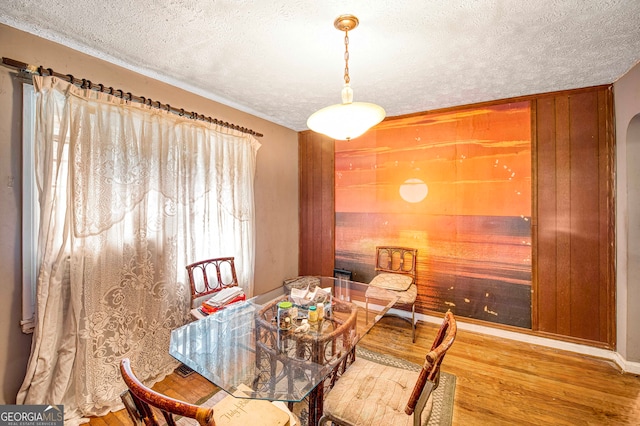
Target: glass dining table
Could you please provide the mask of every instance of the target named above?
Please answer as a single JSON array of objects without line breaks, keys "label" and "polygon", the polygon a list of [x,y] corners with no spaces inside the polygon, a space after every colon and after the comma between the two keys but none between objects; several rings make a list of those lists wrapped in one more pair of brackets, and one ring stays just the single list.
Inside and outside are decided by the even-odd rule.
[{"label": "glass dining table", "polygon": [[[291,409],[294,403],[308,399],[310,425],[316,425],[322,414],[322,404],[325,389],[330,388],[355,358],[356,344],[393,305],[398,297],[391,291],[376,292],[375,298],[367,297],[368,284],[330,277],[314,277],[316,286],[320,291],[315,292],[311,289],[298,289],[265,303],[258,303],[258,297],[236,303],[202,319],[192,322],[172,331],[169,351],[172,356],[227,392],[234,393],[241,387],[247,398],[288,402]],[[310,306],[322,301],[324,308],[317,321],[313,321],[315,314],[309,316]],[[286,302],[288,321],[282,321],[282,308],[279,322],[278,307],[282,301]]]}]

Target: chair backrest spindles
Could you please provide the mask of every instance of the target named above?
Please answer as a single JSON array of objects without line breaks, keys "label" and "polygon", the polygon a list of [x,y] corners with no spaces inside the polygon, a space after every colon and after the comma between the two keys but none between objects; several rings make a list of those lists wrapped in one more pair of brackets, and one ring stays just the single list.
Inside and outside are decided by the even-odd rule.
[{"label": "chair backrest spindles", "polygon": [[417,249],[404,247],[386,246],[378,246],[376,249],[376,260],[375,269],[376,273],[382,272],[404,274],[412,277],[415,283],[416,275],[416,267]]},{"label": "chair backrest spindles", "polygon": [[191,297],[192,303],[197,299],[220,291],[225,288],[229,287],[238,286],[237,276],[234,261],[234,257],[222,257],[220,258],[215,258],[199,261],[186,266],[191,289]]}]

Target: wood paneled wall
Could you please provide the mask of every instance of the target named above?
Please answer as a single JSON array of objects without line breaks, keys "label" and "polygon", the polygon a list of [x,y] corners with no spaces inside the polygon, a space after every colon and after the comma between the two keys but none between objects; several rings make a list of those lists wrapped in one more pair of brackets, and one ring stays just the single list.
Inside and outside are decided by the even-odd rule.
[{"label": "wood paneled wall", "polygon": [[534,199],[536,203],[533,227],[534,245],[533,330],[570,337],[605,347],[615,347],[614,199],[613,176],[614,149],[612,88],[607,86],[542,96],[532,101],[535,140],[534,177]]},{"label": "wood paneled wall", "polygon": [[299,270],[299,275],[312,275],[333,276],[335,252],[334,163],[335,165],[334,140],[321,134],[309,131],[299,133],[299,198],[300,202]]},{"label": "wood paneled wall", "polygon": [[[532,333],[607,348],[615,348],[615,273],[614,148],[614,117],[611,85],[589,88],[509,99],[495,103],[529,100],[532,104],[532,145],[533,206],[532,215],[533,264]],[[334,176],[334,140],[307,130],[299,134],[300,178],[300,243],[299,274],[304,275],[333,275],[335,249]]]}]

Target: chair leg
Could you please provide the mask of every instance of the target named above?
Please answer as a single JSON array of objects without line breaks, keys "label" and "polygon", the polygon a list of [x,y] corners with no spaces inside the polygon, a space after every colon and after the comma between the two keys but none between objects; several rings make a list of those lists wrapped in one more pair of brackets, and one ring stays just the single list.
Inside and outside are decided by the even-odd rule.
[{"label": "chair leg", "polygon": [[366,324],[368,324],[368,297],[365,296],[365,303],[366,319]]},{"label": "chair leg", "polygon": [[415,301],[412,305],[412,320],[411,324],[412,328],[412,343],[415,343],[416,328],[415,313]]}]

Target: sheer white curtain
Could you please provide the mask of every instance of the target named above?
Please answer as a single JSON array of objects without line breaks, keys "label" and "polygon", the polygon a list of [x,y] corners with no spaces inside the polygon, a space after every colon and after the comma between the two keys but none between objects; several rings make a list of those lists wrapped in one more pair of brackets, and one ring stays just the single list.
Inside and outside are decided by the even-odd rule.
[{"label": "sheer white curtain", "polygon": [[189,292],[184,265],[208,257],[235,256],[240,284],[250,296],[253,292],[254,249],[255,245],[253,188],[256,155],[260,144],[249,135],[220,128],[74,86],[54,77],[33,77],[37,96],[36,115],[36,170],[41,210],[38,255],[41,266],[38,274],[36,325],[26,377],[17,398],[19,404],[65,404],[65,418],[71,420],[90,415],[101,415],[120,406],[119,394],[125,387],[118,368],[121,358],[130,357],[137,374],[149,384],[161,379],[178,365],[168,353],[170,331],[188,321]]}]

